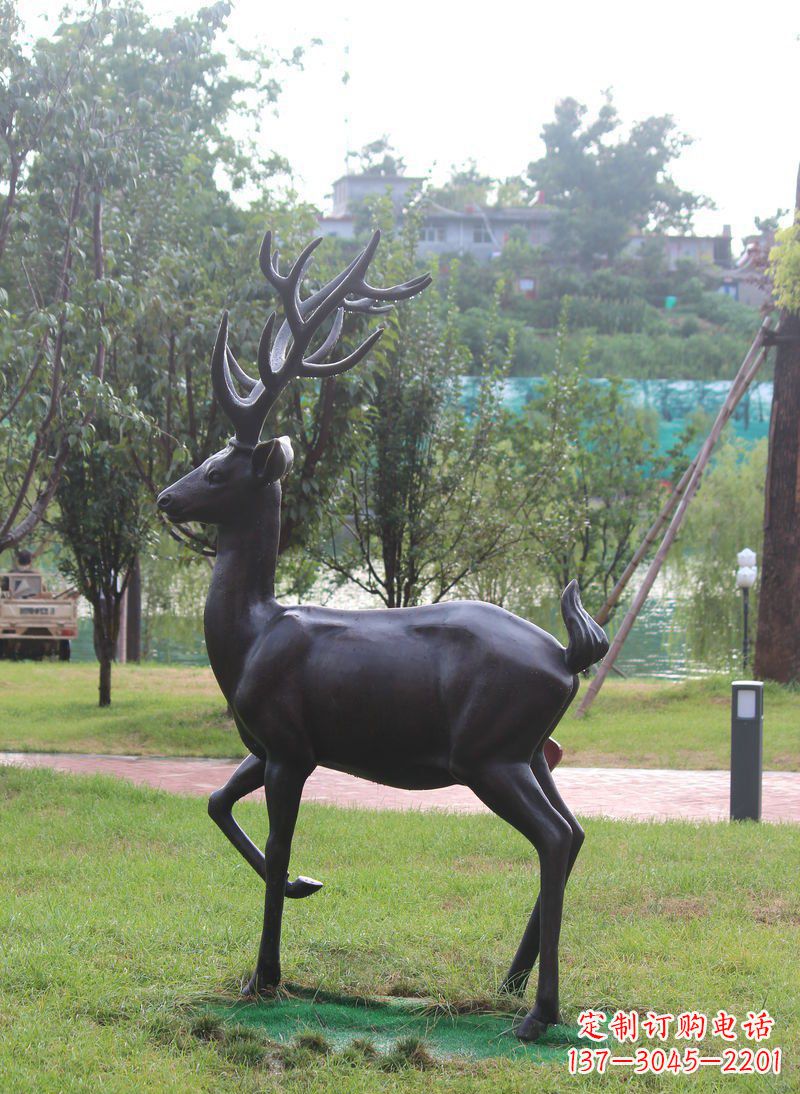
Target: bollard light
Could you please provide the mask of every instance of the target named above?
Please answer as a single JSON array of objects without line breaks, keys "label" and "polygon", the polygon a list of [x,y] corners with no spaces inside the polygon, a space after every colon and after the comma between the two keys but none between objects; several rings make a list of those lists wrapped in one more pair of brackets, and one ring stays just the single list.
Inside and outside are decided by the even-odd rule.
[{"label": "bollard light", "polygon": [[761,820],[762,775],[763,709],[763,683],[756,681],[734,681],[732,685],[731,738],[730,819],[735,820]]}]

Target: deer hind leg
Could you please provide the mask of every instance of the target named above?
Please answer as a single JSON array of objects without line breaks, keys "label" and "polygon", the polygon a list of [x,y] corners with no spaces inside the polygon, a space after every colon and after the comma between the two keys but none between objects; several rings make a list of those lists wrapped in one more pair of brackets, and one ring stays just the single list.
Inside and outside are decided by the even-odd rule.
[{"label": "deer hind leg", "polygon": [[[240,799],[264,786],[265,761],[251,753],[239,766],[224,786],[211,794],[208,804],[208,813],[236,849],[262,879],[266,879],[265,856],[243,830],[233,817],[232,808]],[[311,895],[322,887],[322,882],[302,876],[293,881],[286,880],[286,896],[295,899]]]},{"label": "deer hind leg", "polygon": [[270,829],[265,851],[266,883],[264,921],[256,970],[242,993],[247,996],[268,994],[279,984],[281,976],[280,955],[280,939],[286,880],[292,840],[304,784],[309,772],[294,766],[268,761],[265,772],[265,785]]},{"label": "deer hind leg", "polygon": [[[516,995],[523,994],[533,967],[539,955],[540,935],[541,895],[539,895],[514,959],[502,985],[501,990]],[[535,777],[549,801],[569,825],[572,833],[572,841],[568,857],[565,884],[569,877],[585,838],[583,829],[562,798],[553,779],[550,767],[540,751],[534,755],[531,765]]]},{"label": "deer hind leg", "polygon": [[548,1025],[559,1023],[558,948],[563,908],[563,896],[573,832],[567,822],[549,801],[528,764],[518,763],[493,766],[468,779],[468,785],[491,810],[514,827],[534,845],[539,859],[541,876],[540,913],[540,963],[535,1005],[514,1033],[521,1039],[529,1041],[538,1039]]}]

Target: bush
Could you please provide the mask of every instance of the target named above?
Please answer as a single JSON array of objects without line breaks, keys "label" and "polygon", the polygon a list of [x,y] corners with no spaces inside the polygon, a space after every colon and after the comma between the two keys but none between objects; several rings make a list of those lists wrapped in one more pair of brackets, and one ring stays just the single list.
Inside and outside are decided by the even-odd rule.
[{"label": "bush", "polygon": [[[768,444],[765,438],[750,448],[741,441],[729,441],[723,445],[702,481],[700,489],[688,512],[686,522],[673,554],[673,571],[681,587],[690,589],[678,609],[685,614],[685,626],[690,657],[712,668],[733,671],[739,667],[742,630],[742,603],[735,586],[736,554],[747,546],[760,556],[763,540],[764,487]],[[756,586],[749,595],[753,623],[757,617],[758,595]]]}]

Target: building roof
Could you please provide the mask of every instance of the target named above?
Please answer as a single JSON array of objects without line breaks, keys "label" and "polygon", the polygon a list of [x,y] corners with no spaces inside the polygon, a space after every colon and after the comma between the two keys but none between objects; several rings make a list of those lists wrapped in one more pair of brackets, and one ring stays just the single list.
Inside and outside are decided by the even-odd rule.
[{"label": "building roof", "polygon": [[647,240],[652,239],[670,241],[696,241],[715,242],[719,240],[729,238],[724,233],[716,235],[706,235],[702,236],[689,233],[680,234],[654,231],[655,232],[633,232],[630,236],[631,239]]},{"label": "building roof", "polygon": [[352,179],[365,180],[363,179],[383,181],[388,185],[394,183],[407,183],[411,184],[425,182],[424,177],[419,177],[396,174],[387,175],[379,174],[371,174],[367,172],[348,172],[336,179],[332,185],[336,186],[338,183]]},{"label": "building roof", "polygon": [[511,207],[483,206],[473,205],[461,210],[453,210],[429,199],[424,204],[423,209],[426,216],[448,219],[456,219],[479,220],[483,222],[488,218],[494,221],[502,221],[539,220],[551,218],[555,212],[554,208],[542,205]]}]

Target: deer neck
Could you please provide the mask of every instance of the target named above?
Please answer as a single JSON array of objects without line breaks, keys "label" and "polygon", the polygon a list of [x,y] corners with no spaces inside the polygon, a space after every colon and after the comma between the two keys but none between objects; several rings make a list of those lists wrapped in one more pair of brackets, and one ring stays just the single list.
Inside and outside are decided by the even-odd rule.
[{"label": "deer neck", "polygon": [[274,593],[274,587],[280,527],[281,486],[278,482],[262,488],[258,495],[258,504],[236,521],[219,527],[217,551],[204,617],[206,643],[212,667],[226,695],[234,689],[242,666],[254,642],[268,620],[279,608]]}]

